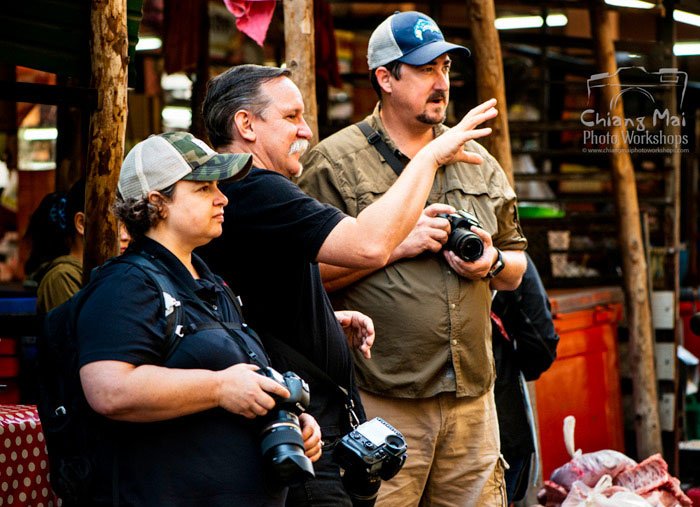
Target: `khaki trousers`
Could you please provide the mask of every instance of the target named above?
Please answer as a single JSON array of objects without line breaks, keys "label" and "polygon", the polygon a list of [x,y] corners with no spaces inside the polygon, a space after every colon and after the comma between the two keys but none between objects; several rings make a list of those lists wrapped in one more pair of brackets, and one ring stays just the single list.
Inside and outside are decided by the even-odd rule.
[{"label": "khaki trousers", "polygon": [[401,432],[407,440],[408,458],[403,468],[393,479],[382,483],[376,507],[442,506],[447,507],[506,507],[506,498],[503,462],[499,452],[500,447],[498,422],[492,390],[485,395],[475,398],[458,398],[452,393],[442,393],[431,398],[411,399],[383,397],[361,390],[362,401],[368,418],[380,416]]}]

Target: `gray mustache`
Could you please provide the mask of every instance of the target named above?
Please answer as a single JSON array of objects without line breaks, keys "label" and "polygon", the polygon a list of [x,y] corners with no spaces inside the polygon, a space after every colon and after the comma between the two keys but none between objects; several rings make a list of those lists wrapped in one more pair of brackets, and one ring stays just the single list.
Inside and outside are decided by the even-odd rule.
[{"label": "gray mustache", "polygon": [[289,155],[297,153],[304,153],[308,149],[309,145],[309,141],[301,139],[303,140],[297,140],[293,142],[289,150]]}]

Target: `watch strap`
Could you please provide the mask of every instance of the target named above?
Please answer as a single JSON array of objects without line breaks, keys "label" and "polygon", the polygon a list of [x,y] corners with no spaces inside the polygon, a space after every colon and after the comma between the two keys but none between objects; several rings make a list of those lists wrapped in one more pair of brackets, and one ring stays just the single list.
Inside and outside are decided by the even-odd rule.
[{"label": "watch strap", "polygon": [[489,272],[487,273],[486,278],[491,279],[498,275],[505,267],[505,263],[503,259],[502,253],[500,249],[496,248],[497,254],[497,259],[493,264]]}]

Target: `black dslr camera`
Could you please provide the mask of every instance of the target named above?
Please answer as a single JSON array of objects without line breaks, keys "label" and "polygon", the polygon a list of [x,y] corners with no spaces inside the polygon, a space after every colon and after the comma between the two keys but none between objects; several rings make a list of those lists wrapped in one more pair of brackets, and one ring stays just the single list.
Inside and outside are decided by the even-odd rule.
[{"label": "black dslr camera", "polygon": [[344,487],[352,499],[354,507],[370,507],[374,505],[382,480],[388,480],[395,476],[405,463],[407,446],[403,435],[379,416],[360,425],[341,439],[333,450],[333,459],[345,471],[342,479]]},{"label": "black dslr camera", "polygon": [[300,482],[315,475],[311,461],[305,456],[303,439],[298,417],[302,413],[308,408],[310,397],[308,384],[304,380],[294,373],[289,371],[282,374],[270,367],[258,369],[258,373],[274,380],[285,387],[290,393],[290,398],[282,398],[272,395],[276,402],[276,406],[262,418],[261,441],[261,448],[266,472],[285,485]]},{"label": "black dslr camera", "polygon": [[460,210],[455,213],[447,214],[438,214],[438,217],[445,218],[450,222],[451,230],[447,242],[444,246],[444,249],[452,251],[463,260],[471,263],[483,255],[484,247],[483,242],[479,236],[470,230],[471,226],[481,227],[476,216],[464,210]]}]

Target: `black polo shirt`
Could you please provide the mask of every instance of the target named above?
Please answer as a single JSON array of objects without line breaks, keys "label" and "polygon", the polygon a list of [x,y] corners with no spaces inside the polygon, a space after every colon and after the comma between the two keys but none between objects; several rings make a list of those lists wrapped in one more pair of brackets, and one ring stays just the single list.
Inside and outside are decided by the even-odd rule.
[{"label": "black polo shirt", "polygon": [[[111,488],[115,455],[118,465],[118,484],[121,505],[227,506],[234,505],[279,506],[283,504],[284,491],[264,483],[258,437],[259,422],[217,408],[165,421],[148,423],[131,423],[111,421],[96,415],[95,433],[104,437],[99,444],[94,503],[112,505]],[[103,360],[115,360],[137,365],[162,364],[163,342],[166,338],[166,320],[157,287],[142,270],[129,264],[115,262],[104,267],[80,313],[78,327],[80,365]],[[214,322],[213,318],[184,293],[171,295],[182,303],[185,324],[199,324],[201,330],[187,333],[165,365],[172,368],[221,370],[238,363],[247,362],[248,356],[242,346],[218,326],[204,326]],[[156,241],[145,238],[129,250],[141,249],[160,260],[172,276],[187,284],[223,320],[234,320],[238,314],[223,296],[221,282],[196,255],[193,262],[201,278],[196,281],[177,258]],[[261,345],[251,338],[247,344],[266,365],[266,357]]]},{"label": "black polo shirt", "polygon": [[320,381],[300,364],[270,343],[269,336],[282,341],[301,353],[340,385],[348,389],[353,374],[351,357],[345,334],[338,323],[322,282],[315,259],[321,246],[329,234],[346,215],[332,206],[321,203],[302,192],[299,187],[281,174],[253,167],[247,178],[221,186],[229,201],[225,209],[224,234],[198,251],[214,271],[221,275],[242,298],[246,320],[261,336],[274,367],[279,370],[293,370],[310,383],[311,405],[309,411],[319,421],[325,437],[343,434],[349,429],[342,395],[326,381]]}]

